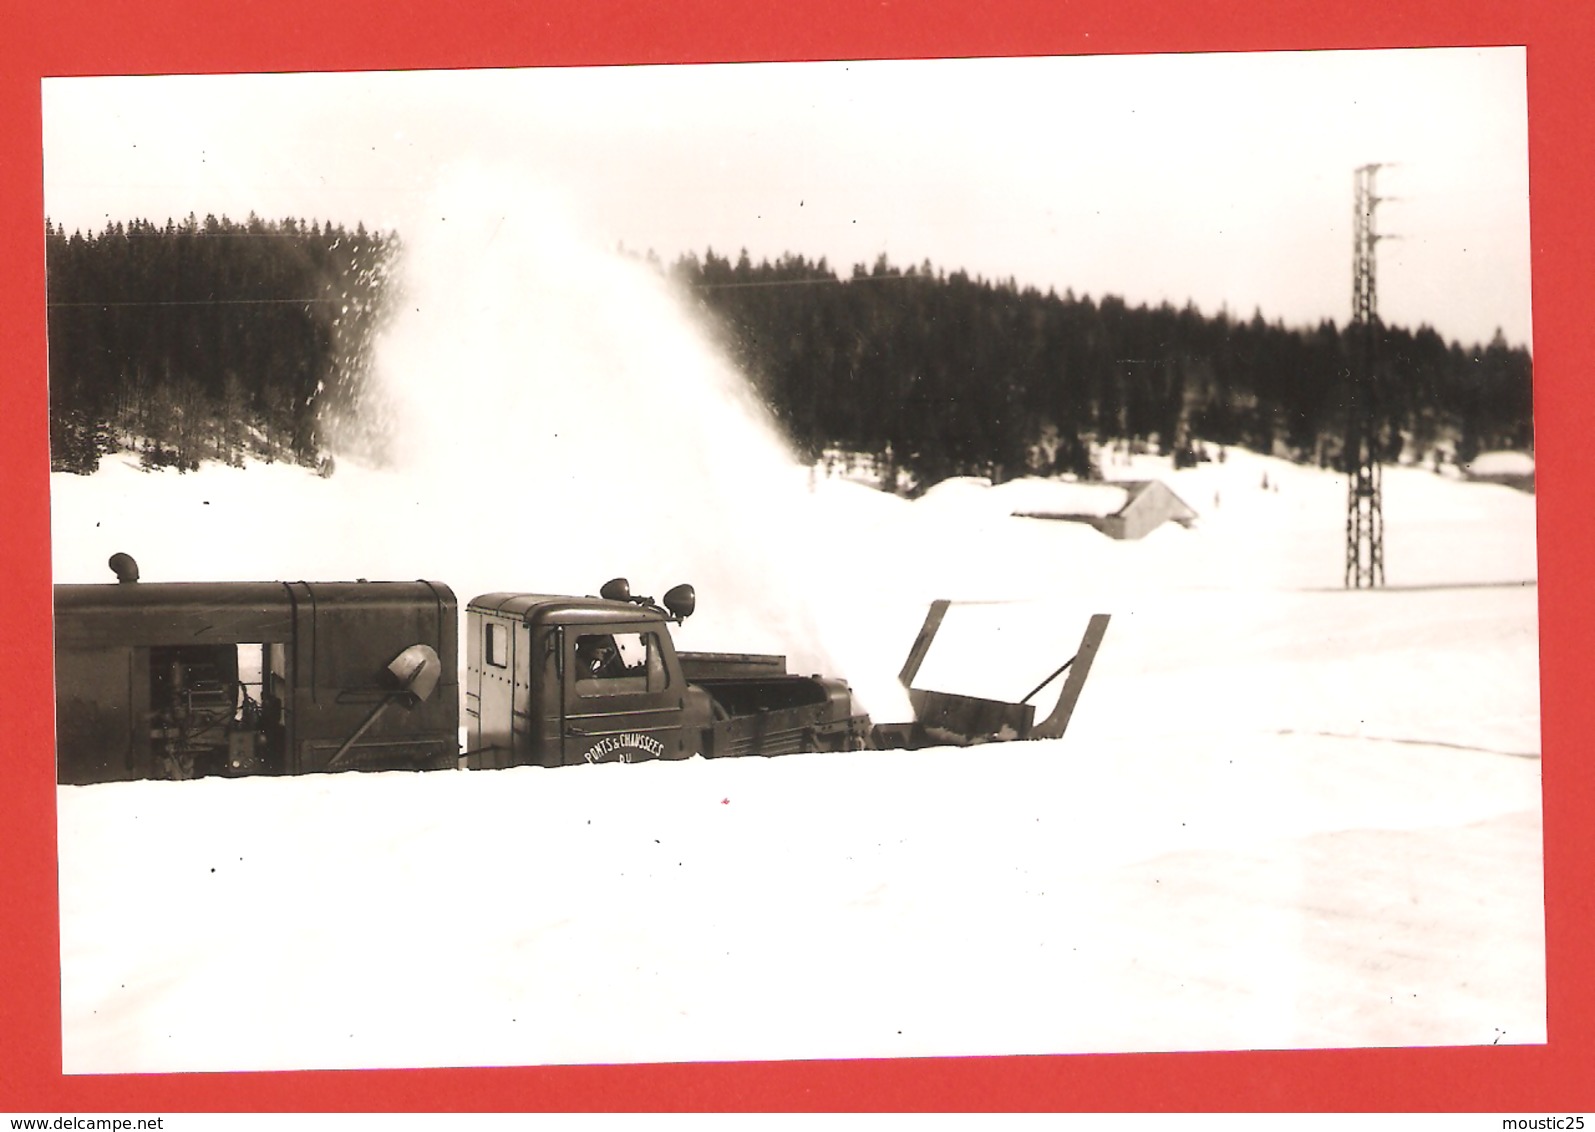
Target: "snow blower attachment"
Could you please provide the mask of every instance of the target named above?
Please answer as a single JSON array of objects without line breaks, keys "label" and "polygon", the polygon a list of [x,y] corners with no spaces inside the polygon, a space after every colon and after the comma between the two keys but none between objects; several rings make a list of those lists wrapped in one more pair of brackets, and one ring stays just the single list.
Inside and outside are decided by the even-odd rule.
[{"label": "snow blower attachment", "polygon": [[[873,746],[911,748],[931,746],[961,746],[1004,741],[1061,738],[1066,730],[1111,617],[1106,614],[1091,615],[1076,653],[1051,673],[1017,703],[915,688],[913,684],[952,602],[941,600],[933,602],[898,679],[907,691],[916,716],[912,724],[886,724],[875,727]],[[1040,722],[1035,722],[1036,708],[1030,701],[1067,672],[1055,706]]]},{"label": "snow blower attachment", "polygon": [[[783,655],[676,651],[671,631],[697,609],[691,585],[673,586],[657,602],[616,577],[596,597],[498,592],[471,600],[461,627],[455,594],[442,582],[145,582],[129,555],[112,560],[117,583],[55,586],[57,781],[71,785],[139,779],[392,770],[482,769],[923,747],[1062,737],[1108,623],[1107,615],[1093,615],[1076,652],[1016,704],[912,687],[952,602],[933,602],[900,675],[914,711],[911,722],[875,726],[842,678],[789,672]],[[1057,704],[1042,719],[1033,699],[1062,678]],[[468,746],[459,746],[463,714]]]}]

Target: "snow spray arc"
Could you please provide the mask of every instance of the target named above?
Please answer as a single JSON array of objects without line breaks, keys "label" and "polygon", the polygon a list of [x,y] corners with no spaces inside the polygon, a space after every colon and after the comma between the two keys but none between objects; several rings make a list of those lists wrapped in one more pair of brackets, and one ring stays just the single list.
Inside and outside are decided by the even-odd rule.
[{"label": "snow spray arc", "polygon": [[687,578],[718,597],[693,626],[697,636],[794,656],[794,664],[820,672],[838,669],[792,559],[793,515],[808,506],[807,481],[742,375],[721,356],[683,298],[658,270],[587,237],[568,204],[491,169],[446,170],[428,208],[405,233],[392,314],[374,345],[372,389],[383,421],[395,500],[407,507],[417,499],[469,538],[420,547],[405,539],[406,566],[394,576],[445,576],[463,593],[505,589],[576,593],[603,577]]}]

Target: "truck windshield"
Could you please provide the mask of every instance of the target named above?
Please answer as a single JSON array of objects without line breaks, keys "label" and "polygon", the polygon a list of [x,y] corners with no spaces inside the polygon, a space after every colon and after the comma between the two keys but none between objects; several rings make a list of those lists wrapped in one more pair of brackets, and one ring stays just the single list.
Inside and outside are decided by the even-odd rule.
[{"label": "truck windshield", "polygon": [[575,646],[576,686],[579,694],[594,695],[662,690],[666,683],[666,675],[653,633],[617,632],[584,634],[577,637]]}]

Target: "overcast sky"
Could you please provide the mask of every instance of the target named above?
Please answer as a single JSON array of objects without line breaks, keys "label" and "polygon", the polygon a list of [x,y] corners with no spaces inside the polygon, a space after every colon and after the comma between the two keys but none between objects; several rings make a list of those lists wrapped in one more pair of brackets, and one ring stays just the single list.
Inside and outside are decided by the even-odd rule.
[{"label": "overcast sky", "polygon": [[1400,238],[1379,244],[1379,312],[1388,323],[1432,325],[1449,339],[1486,342],[1499,326],[1512,343],[1530,344],[1526,69],[1520,48],[327,74],[46,79],[43,86],[46,213],[69,228],[98,229],[111,221],[257,213],[411,230],[432,217],[429,190],[440,173],[463,162],[501,166],[539,202],[553,194],[597,244],[655,251],[667,261],[690,250],[773,259],[789,250],[845,270],[878,257],[1083,294],[1185,305],[1301,325],[1350,318],[1354,168],[1382,161],[1378,230]]}]

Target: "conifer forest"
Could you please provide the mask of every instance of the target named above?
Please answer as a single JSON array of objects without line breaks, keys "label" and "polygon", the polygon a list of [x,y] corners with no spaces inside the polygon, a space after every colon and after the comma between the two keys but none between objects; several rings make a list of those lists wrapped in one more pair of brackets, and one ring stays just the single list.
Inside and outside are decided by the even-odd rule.
[{"label": "conifer forest", "polygon": [[[801,457],[813,460],[829,448],[873,454],[923,487],[949,475],[1095,474],[1094,453],[1104,444],[1192,459],[1208,445],[1235,445],[1329,466],[1338,461],[1355,343],[1345,325],[1287,326],[1257,310],[1248,316],[1048,291],[923,264],[903,267],[881,259],[843,272],[790,253],[773,263],[706,252],[663,265],[650,252],[645,266],[668,274],[704,317]],[[374,340],[397,289],[399,235],[293,219],[190,217],[183,221],[115,223],[91,235],[46,224],[50,437],[54,470],[90,473],[107,454],[131,451],[145,466],[196,469],[201,462],[289,461],[329,469],[340,439],[358,431]],[[1387,460],[1466,462],[1482,450],[1532,447],[1532,358],[1498,332],[1488,344],[1447,342],[1431,327],[1374,326],[1370,386]]]}]

